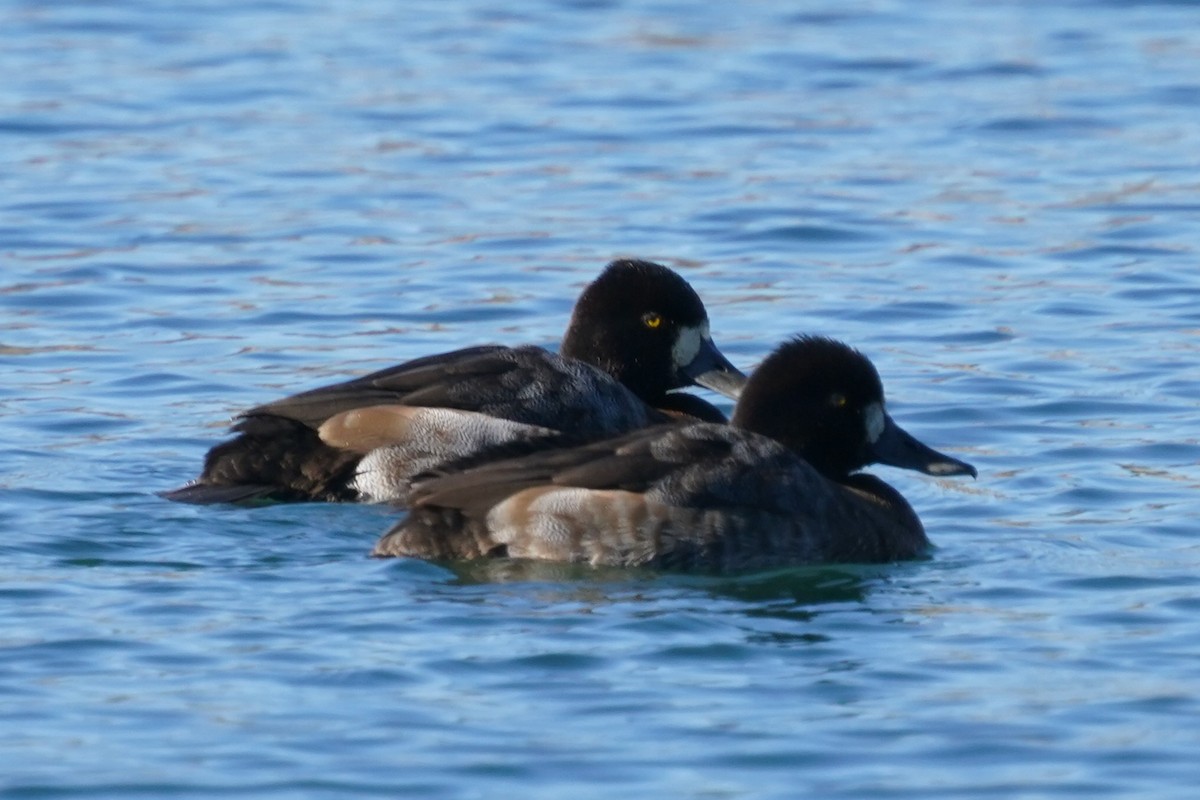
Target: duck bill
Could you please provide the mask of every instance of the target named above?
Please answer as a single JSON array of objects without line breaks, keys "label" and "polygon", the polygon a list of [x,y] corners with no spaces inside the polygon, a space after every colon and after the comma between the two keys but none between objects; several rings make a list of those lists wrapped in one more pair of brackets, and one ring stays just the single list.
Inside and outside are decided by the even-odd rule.
[{"label": "duck bill", "polygon": [[717,348],[711,339],[706,336],[701,338],[699,348],[694,358],[680,370],[692,383],[716,392],[734,400],[738,398],[747,381],[747,376],[735,367]]},{"label": "duck bill", "polygon": [[976,470],[972,465],[941,453],[929,447],[898,426],[890,417],[885,414],[883,431],[871,446],[871,454],[876,462],[905,469],[909,469],[936,476],[969,475],[973,478],[977,476]]}]

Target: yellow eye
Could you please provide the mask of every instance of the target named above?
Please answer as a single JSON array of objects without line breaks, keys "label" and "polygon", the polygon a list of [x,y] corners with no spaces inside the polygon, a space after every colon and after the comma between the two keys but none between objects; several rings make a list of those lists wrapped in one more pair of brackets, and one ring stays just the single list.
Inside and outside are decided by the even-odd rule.
[{"label": "yellow eye", "polygon": [[829,404],[835,408],[844,408],[847,404],[848,401],[846,396],[840,393],[833,393],[829,399]]},{"label": "yellow eye", "polygon": [[659,313],[649,312],[642,316],[643,323],[647,328],[656,329],[660,327],[663,321],[663,318]]}]

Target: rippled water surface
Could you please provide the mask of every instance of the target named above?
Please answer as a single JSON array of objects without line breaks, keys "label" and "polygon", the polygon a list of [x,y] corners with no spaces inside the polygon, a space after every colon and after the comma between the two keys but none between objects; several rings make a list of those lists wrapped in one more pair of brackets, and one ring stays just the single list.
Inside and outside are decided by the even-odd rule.
[{"label": "rippled water surface", "polygon": [[[0,516],[4,529],[0,616],[0,798],[305,797],[1192,797],[1200,780],[1200,435],[1200,268],[1200,8],[1185,2],[532,2],[15,2],[0,7]],[[166,503],[153,493],[190,479],[237,409],[423,354],[486,341],[556,343],[578,289],[614,256],[652,257],[680,269],[706,299],[723,351],[748,369],[786,335],[808,330],[846,338],[876,360],[901,424],[981,468],[975,483],[883,471],[916,506],[938,548],[930,560],[882,567],[790,570],[723,579],[503,564],[457,567],[365,557],[396,512],[374,507],[195,508]]]}]

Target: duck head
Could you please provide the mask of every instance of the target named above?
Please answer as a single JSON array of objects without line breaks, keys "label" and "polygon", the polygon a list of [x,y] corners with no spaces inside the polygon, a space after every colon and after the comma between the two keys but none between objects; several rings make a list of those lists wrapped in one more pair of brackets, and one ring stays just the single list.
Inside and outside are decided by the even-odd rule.
[{"label": "duck head", "polygon": [[731,424],[771,437],[792,449],[828,478],[838,480],[870,464],[879,463],[939,476],[976,475],[975,467],[928,447],[896,424],[886,410],[882,383],[873,364],[860,352],[839,341],[819,336],[800,336],[778,347],[756,370],[747,383],[735,407]]},{"label": "duck head", "polygon": [[747,378],[727,360],[711,339],[707,312],[699,296],[683,278],[665,266],[651,262],[625,259],[611,262],[596,280],[586,287],[577,302],[561,346],[562,355],[591,363],[612,375],[653,406],[669,391],[697,384],[736,400]]}]

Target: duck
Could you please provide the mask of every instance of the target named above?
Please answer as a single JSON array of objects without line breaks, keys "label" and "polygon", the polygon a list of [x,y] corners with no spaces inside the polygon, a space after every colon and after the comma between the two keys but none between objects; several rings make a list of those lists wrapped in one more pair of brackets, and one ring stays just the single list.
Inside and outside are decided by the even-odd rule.
[{"label": "duck", "polygon": [[506,558],[715,573],[726,573],[829,563],[881,563],[921,557],[931,545],[917,514],[896,488],[860,469],[878,463],[938,476],[978,475],[972,465],[932,449],[901,428],[887,412],[881,379],[868,357],[837,339],[809,335],[792,338],[773,351],[751,375],[736,403],[730,423],[690,422],[645,428],[604,441],[490,461],[457,472],[427,476],[413,487],[411,511],[379,539],[371,555],[439,560]]},{"label": "duck", "polygon": [[521,443],[523,452],[551,446],[609,438],[643,427],[681,419],[726,420],[715,404],[677,389],[701,385],[735,400],[747,378],[721,352],[712,339],[707,311],[698,294],[682,276],[662,264],[636,259],[615,259],[580,293],[557,354],[536,346],[481,345],[418,358],[360,377],[296,394],[242,411],[233,424],[234,437],[209,449],[199,477],[161,496],[177,502],[256,504],[300,501],[405,503],[414,476],[514,443]]}]

